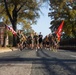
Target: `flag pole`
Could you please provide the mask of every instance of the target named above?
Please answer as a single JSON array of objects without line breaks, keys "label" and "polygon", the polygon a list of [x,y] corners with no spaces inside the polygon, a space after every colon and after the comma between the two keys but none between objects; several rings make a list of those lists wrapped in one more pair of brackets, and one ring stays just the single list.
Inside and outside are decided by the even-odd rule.
[{"label": "flag pole", "polygon": [[58,41],[60,41],[61,37],[62,29],[64,24],[64,20],[62,20],[62,21],[58,28],[56,32],[55,31]]},{"label": "flag pole", "polygon": [[5,27],[10,31],[11,31],[14,36],[18,34],[17,33],[13,28],[8,26],[5,24]]},{"label": "flag pole", "polygon": [[62,21],[58,28],[55,32],[55,34],[54,32],[55,36],[53,36],[56,46],[57,49],[59,45],[58,45],[60,41],[61,37],[62,29],[64,24],[64,20],[62,20]]}]

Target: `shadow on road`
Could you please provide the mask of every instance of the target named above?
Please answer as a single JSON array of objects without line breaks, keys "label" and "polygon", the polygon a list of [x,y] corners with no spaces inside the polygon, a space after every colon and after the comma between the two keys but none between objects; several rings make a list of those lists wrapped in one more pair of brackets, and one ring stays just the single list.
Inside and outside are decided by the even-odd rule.
[{"label": "shadow on road", "polygon": [[[65,59],[52,58],[52,59],[49,59],[48,58],[46,59],[46,57],[50,57],[50,55],[48,55],[44,50],[40,50],[40,53],[39,53],[39,51],[37,52],[37,56],[39,56],[39,57],[43,57],[42,55],[39,54],[42,53],[44,54],[45,60],[42,60],[43,66],[44,65],[49,75],[62,75],[62,73],[63,73],[63,75],[65,74],[65,75],[69,75],[69,72],[71,75],[76,75],[76,60],[75,59],[66,59],[66,58]],[[60,72],[60,71],[63,71],[63,72]],[[65,74],[66,72],[67,74]],[[47,56],[45,57],[45,56]],[[61,73],[59,74],[59,73]],[[58,73],[59,72],[59,73]]]},{"label": "shadow on road", "polygon": [[43,71],[44,69],[44,74],[42,75],[46,75],[47,72],[47,75],[62,75],[63,72],[63,75],[76,75],[76,60],[74,59],[60,59],[54,58],[49,55],[44,51],[42,50],[40,50],[36,52],[36,55],[40,58],[30,58],[32,57],[28,58],[21,58],[17,57],[11,58],[0,58],[0,64],[2,61],[2,63],[15,62],[13,63],[18,62],[31,63],[34,65],[37,65],[38,64],[42,66],[35,66],[31,68],[33,69],[38,69]]}]

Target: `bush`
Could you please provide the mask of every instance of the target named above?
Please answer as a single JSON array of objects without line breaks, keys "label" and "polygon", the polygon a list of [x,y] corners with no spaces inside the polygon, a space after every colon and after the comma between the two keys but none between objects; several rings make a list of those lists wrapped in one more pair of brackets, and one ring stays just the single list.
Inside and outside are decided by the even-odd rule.
[{"label": "bush", "polygon": [[76,50],[76,39],[75,38],[73,39],[68,39],[60,41],[60,45],[59,49],[72,50]]},{"label": "bush", "polygon": [[60,46],[65,46],[69,45],[72,46],[76,46],[76,39],[74,38],[75,39],[71,39],[61,40],[60,42]]}]

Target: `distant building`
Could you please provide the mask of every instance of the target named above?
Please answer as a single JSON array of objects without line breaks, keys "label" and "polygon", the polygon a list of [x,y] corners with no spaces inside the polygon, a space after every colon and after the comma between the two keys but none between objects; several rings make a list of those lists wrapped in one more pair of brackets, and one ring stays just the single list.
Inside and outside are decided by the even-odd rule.
[{"label": "distant building", "polygon": [[[4,43],[4,39],[5,33],[5,24],[2,22],[0,22],[0,45],[1,47]],[[6,41],[6,43],[7,43],[7,42]]]}]

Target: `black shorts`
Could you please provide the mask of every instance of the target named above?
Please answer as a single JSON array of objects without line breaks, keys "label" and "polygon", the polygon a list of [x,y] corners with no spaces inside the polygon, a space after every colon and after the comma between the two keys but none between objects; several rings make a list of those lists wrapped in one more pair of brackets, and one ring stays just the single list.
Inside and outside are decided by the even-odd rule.
[{"label": "black shorts", "polygon": [[17,43],[20,43],[20,39],[19,40],[18,38]]},{"label": "black shorts", "polygon": [[39,43],[40,44],[43,42],[40,40]]},{"label": "black shorts", "polygon": [[32,44],[32,40],[31,41],[30,39],[29,44]]},{"label": "black shorts", "polygon": [[46,42],[47,45],[49,45],[49,42]]}]

